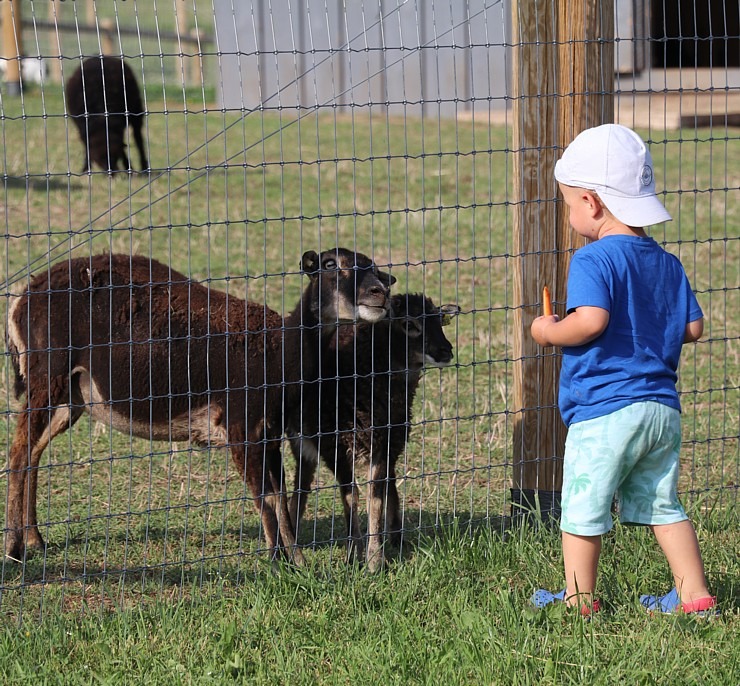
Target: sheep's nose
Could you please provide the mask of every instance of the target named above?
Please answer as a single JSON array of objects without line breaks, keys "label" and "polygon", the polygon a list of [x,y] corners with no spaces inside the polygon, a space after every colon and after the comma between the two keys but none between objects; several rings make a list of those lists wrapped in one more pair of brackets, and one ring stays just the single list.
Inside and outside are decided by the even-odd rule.
[{"label": "sheep's nose", "polygon": [[389,294],[389,289],[380,283],[369,288],[369,293],[372,295],[379,295],[385,297]]}]

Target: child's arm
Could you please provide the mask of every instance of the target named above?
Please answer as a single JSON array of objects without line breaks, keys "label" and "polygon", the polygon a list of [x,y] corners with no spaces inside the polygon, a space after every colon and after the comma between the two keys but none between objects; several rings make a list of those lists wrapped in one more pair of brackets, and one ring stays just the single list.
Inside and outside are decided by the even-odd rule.
[{"label": "child's arm", "polygon": [[685,331],[684,343],[688,343],[697,341],[703,333],[704,325],[704,318],[700,318],[687,324]]},{"label": "child's arm", "polygon": [[543,346],[576,346],[585,344],[595,339],[603,333],[609,322],[609,311],[598,307],[585,306],[576,308],[573,312],[561,320],[556,316],[542,316],[535,319],[532,324],[531,331],[533,337],[537,343]]}]

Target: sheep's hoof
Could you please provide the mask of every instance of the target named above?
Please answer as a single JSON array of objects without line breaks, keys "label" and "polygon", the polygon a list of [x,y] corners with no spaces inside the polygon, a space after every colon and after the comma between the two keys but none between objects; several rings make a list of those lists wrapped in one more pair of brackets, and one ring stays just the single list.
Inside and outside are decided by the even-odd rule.
[{"label": "sheep's hoof", "polygon": [[382,550],[378,550],[373,553],[368,552],[367,559],[367,568],[368,572],[374,574],[382,571],[385,565],[385,559]]},{"label": "sheep's hoof", "polygon": [[293,547],[292,552],[289,556],[289,561],[293,564],[297,566],[305,566],[306,562],[305,557],[301,549],[297,545]]},{"label": "sheep's hoof", "polygon": [[283,547],[277,546],[272,549],[270,561],[274,572],[287,565],[296,566],[305,566],[305,558],[301,549],[296,545],[289,547]]},{"label": "sheep's hoof", "polygon": [[378,573],[382,571],[384,567],[384,559],[378,556],[369,559],[367,563],[367,569],[369,573],[374,574]]}]

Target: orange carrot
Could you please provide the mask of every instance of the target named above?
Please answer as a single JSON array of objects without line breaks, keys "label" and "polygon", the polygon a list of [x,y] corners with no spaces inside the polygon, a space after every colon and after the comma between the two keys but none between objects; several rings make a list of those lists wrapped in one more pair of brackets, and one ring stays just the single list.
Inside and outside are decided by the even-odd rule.
[{"label": "orange carrot", "polygon": [[552,316],[553,314],[552,303],[549,289],[546,285],[543,289],[543,312],[544,316]]}]

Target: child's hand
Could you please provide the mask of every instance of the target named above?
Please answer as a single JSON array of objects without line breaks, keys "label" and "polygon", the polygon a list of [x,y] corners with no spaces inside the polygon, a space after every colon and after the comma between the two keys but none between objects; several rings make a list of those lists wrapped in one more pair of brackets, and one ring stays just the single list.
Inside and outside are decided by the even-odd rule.
[{"label": "child's hand", "polygon": [[531,326],[531,333],[534,340],[541,346],[550,346],[552,344],[546,335],[546,329],[554,323],[559,321],[559,317],[556,315],[550,315],[548,316],[538,316],[533,322]]}]

